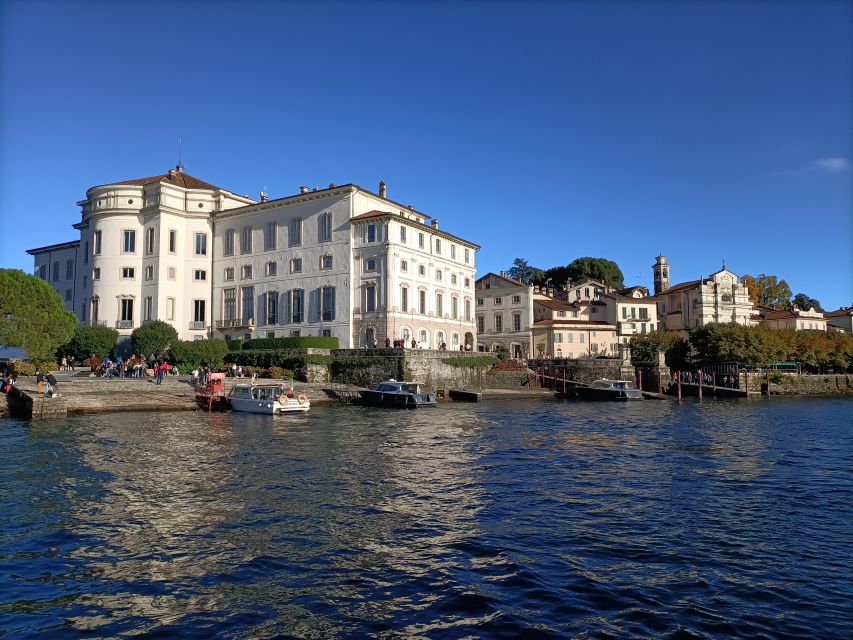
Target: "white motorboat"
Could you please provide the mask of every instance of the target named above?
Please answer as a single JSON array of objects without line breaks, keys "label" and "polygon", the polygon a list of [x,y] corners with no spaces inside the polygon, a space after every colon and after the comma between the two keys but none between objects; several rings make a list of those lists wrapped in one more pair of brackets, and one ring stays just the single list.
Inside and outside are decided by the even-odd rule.
[{"label": "white motorboat", "polygon": [[634,387],[632,381],[606,379],[602,378],[594,381],[587,387],[577,387],[572,390],[579,398],[589,400],[611,400],[616,401],[639,400],[643,399],[642,392]]},{"label": "white motorboat", "polygon": [[234,386],[227,397],[229,403],[233,411],[275,415],[291,413],[302,413],[310,410],[310,402],[305,394],[294,394],[292,389],[287,388],[279,384],[241,383]]}]

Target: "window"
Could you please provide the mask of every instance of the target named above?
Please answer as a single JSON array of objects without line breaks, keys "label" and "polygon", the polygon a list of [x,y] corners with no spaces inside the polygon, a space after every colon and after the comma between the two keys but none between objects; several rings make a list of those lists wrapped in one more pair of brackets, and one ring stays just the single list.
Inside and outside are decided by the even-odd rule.
[{"label": "window", "polygon": [[294,289],[291,293],[292,322],[297,323],[303,322],[304,316],[304,290],[300,289]]},{"label": "window", "polygon": [[442,293],[436,293],[436,315],[440,317],[443,315],[443,297]]},{"label": "window", "polygon": [[170,321],[174,321],[175,298],[170,297],[166,299],[166,319]]},{"label": "window", "polygon": [[268,251],[276,249],[277,241],[277,226],[275,222],[270,222],[265,225],[264,242],[264,249]]},{"label": "window", "polygon": [[454,351],[459,345],[459,340],[460,336],[457,332],[453,332],[452,335],[452,347],[454,347]]},{"label": "window", "polygon": [[458,319],[458,296],[452,296],[451,301],[451,318]]},{"label": "window", "polygon": [[441,240],[436,238],[435,243],[435,250],[436,254],[440,255],[441,253]]},{"label": "window", "polygon": [[93,255],[100,255],[102,250],[102,231],[98,230],[94,232],[93,239]]},{"label": "window", "polygon": [[502,303],[502,297],[495,297],[494,300],[494,304],[497,305],[501,305]]},{"label": "window", "polygon": [[408,272],[408,261],[406,260],[402,260],[400,264],[401,271],[404,272]]},{"label": "window", "polygon": [[175,230],[169,230],[169,253],[176,253],[176,249],[177,241],[176,237],[177,233]]},{"label": "window", "polygon": [[175,280],[176,278],[176,271],[175,267],[171,266],[167,268],[167,276],[169,280]]},{"label": "window", "polygon": [[517,314],[513,314],[513,330],[516,331],[520,331],[521,329],[521,315],[516,313]]},{"label": "window", "polygon": [[206,281],[206,270],[202,270],[198,269],[194,271],[194,280],[197,281]]},{"label": "window", "polygon": [[121,267],[121,279],[133,279],[135,276],[135,269],[132,267]]},{"label": "window", "polygon": [[331,330],[329,329],[322,329],[321,332],[321,337],[331,337]]},{"label": "window", "polygon": [[301,333],[300,329],[290,330],[289,335],[291,337],[300,337]]},{"label": "window", "polygon": [[145,250],[146,254],[150,255],[154,253],[155,235],[155,231],[154,227],[147,227],[146,231]]},{"label": "window", "polygon": [[456,285],[457,283],[457,278],[456,274],[452,274],[451,277],[451,283],[452,285]]},{"label": "window", "polygon": [[123,238],[122,251],[125,253],[135,253],[135,230],[123,230]]},{"label": "window", "polygon": [[252,252],[252,230],[251,226],[244,226],[241,230],[241,254],[248,254]]},{"label": "window", "polygon": [[84,244],[83,259],[84,257],[84,264],[88,264],[89,258],[88,252],[89,248],[89,244],[87,240]]},{"label": "window", "polygon": [[594,306],[590,308],[590,313],[593,314],[597,314],[599,311],[598,307],[594,307]]},{"label": "window", "polygon": [[477,306],[484,306],[484,298],[477,298],[476,300]]},{"label": "window", "polygon": [[419,233],[418,244],[419,248],[422,249],[424,248],[425,244],[424,238],[424,234],[423,233]]},{"label": "window", "polygon": [[241,279],[252,279],[252,265],[241,265]]},{"label": "window", "polygon": [[[132,325],[133,319],[133,299],[123,298],[120,305],[120,321]],[[92,319],[96,321],[97,314],[93,313]]]},{"label": "window", "polygon": [[241,319],[243,322],[250,323],[254,320],[254,287],[250,286],[246,286],[241,289],[242,296],[241,305]]},{"label": "window", "polygon": [[464,280],[464,287],[466,288],[470,288],[470,280],[467,276]]},{"label": "window", "polygon": [[322,321],[331,321],[335,320],[335,287],[331,286],[322,287],[321,300],[321,317]]},{"label": "window", "polygon": [[329,270],[333,268],[333,255],[322,255],[320,262],[320,270]]},{"label": "window", "polygon": [[206,255],[207,251],[207,235],[204,233],[195,233],[195,255],[202,256]]},{"label": "window", "polygon": [[236,289],[223,289],[223,319],[227,322],[232,321],[236,319]]},{"label": "window", "polygon": [[154,269],[153,265],[149,265],[145,267],[145,276],[144,276],[146,281],[150,281],[154,279]]},{"label": "window", "polygon": [[497,313],[494,317],[495,332],[500,333],[503,331],[503,316]]},{"label": "window", "polygon": [[302,273],[302,258],[293,258],[291,261],[291,265],[290,272],[293,273]]},{"label": "window", "polygon": [[72,297],[72,290],[70,289],[66,289],[65,294],[65,301],[70,301]]},{"label": "window", "polygon": [[153,301],[152,296],[148,296],[144,298],[143,320],[147,321],[152,319]]},{"label": "window", "polygon": [[295,218],[290,221],[289,234],[289,246],[300,246],[302,243],[302,218]]},{"label": "window", "polygon": [[512,304],[520,304],[521,300],[521,296],[519,295],[513,295],[512,298]]},{"label": "window", "polygon": [[562,333],[558,332],[557,331],[554,335],[554,342],[557,343],[562,343],[563,341],[563,337]]},{"label": "window", "polygon": [[574,335],[573,333],[568,333],[567,336],[567,343],[572,344],[573,344],[574,340],[573,341]]},{"label": "window", "polygon": [[66,261],[66,273],[65,280],[72,280],[74,277],[74,262],[71,258]]},{"label": "window", "polygon": [[425,276],[425,266],[423,265],[419,265],[418,270],[420,276]]},{"label": "window", "polygon": [[60,264],[57,260],[52,263],[52,281],[55,282],[59,280]]},{"label": "window", "polygon": [[470,323],[471,319],[471,300],[466,298],[465,303],[465,321]]},{"label": "window", "polygon": [[332,236],[332,216],[330,212],[324,212],[318,218],[318,241],[321,242],[330,241]]},{"label": "window", "polygon": [[376,241],[376,224],[369,224],[367,227],[367,242],[371,243]]},{"label": "window", "polygon": [[400,242],[404,244],[406,243],[407,239],[407,227],[401,225],[400,230]]},{"label": "window", "polygon": [[92,277],[92,281],[96,281],[100,280],[101,274],[101,269],[97,267],[93,268]]},{"label": "window", "polygon": [[420,289],[419,294],[419,314],[426,314],[426,292]]},{"label": "window", "polygon": [[82,286],[84,289],[88,287],[88,276],[84,274],[83,276],[82,285]]},{"label": "window", "polygon": [[477,316],[477,327],[478,333],[482,334],[483,333],[485,332],[484,325],[484,316]]},{"label": "window", "polygon": [[225,231],[224,242],[224,246],[223,251],[225,256],[233,256],[235,248],[235,232],[232,228]]},{"label": "window", "polygon": [[436,281],[442,281],[443,277],[443,273],[441,270],[437,270],[436,272],[436,276],[435,277]]},{"label": "window", "polygon": [[265,293],[266,301],[266,324],[273,325],[277,323],[278,311],[278,293],[274,291]]},{"label": "window", "polygon": [[450,246],[450,255],[451,259],[456,259],[456,246],[452,244]]},{"label": "window", "polygon": [[234,268],[232,267],[226,267],[224,270],[224,280],[227,281],[233,281],[234,279]]},{"label": "window", "polygon": [[408,287],[403,286],[405,287],[401,287],[401,310],[405,312],[408,311]]},{"label": "window", "polygon": [[266,263],[265,270],[265,276],[277,276],[277,262],[271,261]]},{"label": "window", "polygon": [[581,333],[579,335],[579,343],[584,344],[585,342],[585,338],[586,338],[585,334]]},{"label": "window", "polygon": [[562,318],[566,317],[566,312],[563,310],[558,310],[557,312],[557,316],[558,318]]},{"label": "window", "polygon": [[194,309],[193,316],[194,322],[199,323],[206,323],[206,301],[202,299],[200,300],[194,300],[193,305]]},{"label": "window", "polygon": [[627,319],[627,307],[622,306],[624,307],[621,308],[622,312],[622,320]]},{"label": "window", "polygon": [[371,312],[376,311],[376,287],[372,285],[365,287],[366,311]]},{"label": "window", "polygon": [[469,263],[469,250],[467,247],[464,251],[464,261],[466,264]]}]

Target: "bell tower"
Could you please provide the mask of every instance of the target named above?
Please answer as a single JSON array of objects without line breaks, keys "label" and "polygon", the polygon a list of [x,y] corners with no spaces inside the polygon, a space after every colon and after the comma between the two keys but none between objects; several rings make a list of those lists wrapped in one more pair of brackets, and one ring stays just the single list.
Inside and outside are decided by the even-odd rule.
[{"label": "bell tower", "polygon": [[670,286],[669,267],[666,256],[660,255],[659,254],[653,267],[654,283],[654,294],[657,295],[667,290]]}]

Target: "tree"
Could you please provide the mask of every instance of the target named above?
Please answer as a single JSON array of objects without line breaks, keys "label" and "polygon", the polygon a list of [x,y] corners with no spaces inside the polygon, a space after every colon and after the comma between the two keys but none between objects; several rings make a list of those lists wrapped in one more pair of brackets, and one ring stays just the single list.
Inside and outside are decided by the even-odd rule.
[{"label": "tree", "polygon": [[543,279],[542,284],[548,283],[550,281],[551,285],[558,290],[563,290],[569,279],[568,267],[563,266],[561,267],[553,267],[546,270],[543,274]]},{"label": "tree", "polygon": [[59,354],[72,355],[79,360],[87,359],[93,354],[100,357],[107,355],[115,347],[119,335],[117,331],[104,326],[87,326],[79,325],[70,341],[59,349]]},{"label": "tree", "polygon": [[46,360],[53,357],[58,347],[70,340],[78,321],[74,314],[65,310],[64,303],[55,290],[45,281],[27,274],[20,270],[0,269],[0,344],[23,348],[33,360]]},{"label": "tree", "polygon": [[579,283],[590,279],[599,281],[606,285],[616,288],[620,288],[624,287],[624,277],[622,271],[615,262],[602,258],[582,257],[574,260],[567,267],[567,273],[568,279],[573,283]]},{"label": "tree", "polygon": [[657,360],[657,354],[662,351],[665,355],[665,363],[674,370],[685,370],[690,354],[690,347],[687,340],[672,333],[658,331],[651,333],[632,336],[630,343],[631,347],[631,358],[633,362],[653,362]]},{"label": "tree", "polygon": [[823,312],[824,310],[818,300],[810,297],[803,293],[798,293],[793,298],[791,302],[794,305],[803,310],[813,310],[819,312]]},{"label": "tree", "polygon": [[748,288],[750,300],[756,305],[767,306],[777,308],[784,308],[789,305],[792,294],[790,287],[784,279],[779,280],[777,276],[764,274],[754,277],[746,273],[741,279],[742,283]]},{"label": "tree", "polygon": [[169,324],[163,321],[158,320],[156,321],[147,322],[132,332],[131,337],[134,352],[140,355],[159,354],[163,354],[167,352],[172,345],[178,342],[178,335],[176,330]]},{"label": "tree", "polygon": [[529,265],[525,259],[520,258],[516,258],[513,263],[513,267],[508,270],[508,277],[519,281],[526,285],[543,282],[544,280],[544,272],[540,269]]}]

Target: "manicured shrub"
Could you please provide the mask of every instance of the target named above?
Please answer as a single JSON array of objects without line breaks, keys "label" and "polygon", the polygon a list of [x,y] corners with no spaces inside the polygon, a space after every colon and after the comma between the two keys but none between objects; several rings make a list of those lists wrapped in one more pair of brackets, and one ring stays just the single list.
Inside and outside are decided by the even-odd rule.
[{"label": "manicured shrub", "polygon": [[300,349],[314,348],[323,349],[339,349],[339,338],[333,337],[303,336],[305,337],[265,338],[248,340],[242,344],[242,350],[267,350]]},{"label": "manicured shrub", "polygon": [[223,358],[228,352],[228,346],[225,340],[213,339],[209,340],[189,341],[180,341],[171,346],[169,353],[169,358],[178,365],[179,369],[184,372],[187,367],[189,371],[200,364],[204,363],[214,368],[223,366],[224,362]]}]

